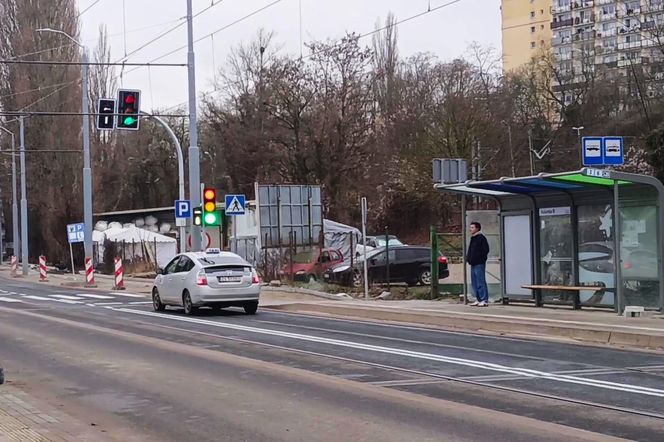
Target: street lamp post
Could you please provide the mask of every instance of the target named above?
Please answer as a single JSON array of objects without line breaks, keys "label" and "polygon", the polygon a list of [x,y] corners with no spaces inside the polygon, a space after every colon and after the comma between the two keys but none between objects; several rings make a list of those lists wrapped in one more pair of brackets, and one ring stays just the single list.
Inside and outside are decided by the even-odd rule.
[{"label": "street lamp post", "polygon": [[84,246],[86,259],[93,257],[92,232],[93,225],[92,192],[92,177],[91,166],[90,143],[90,131],[88,118],[89,104],[88,68],[88,51],[86,47],[64,31],[47,28],[36,29],[37,32],[46,32],[57,33],[65,36],[79,46],[82,50],[81,78],[82,90],[82,97],[81,101],[83,149],[84,162],[83,169],[83,188],[84,210]]},{"label": "street lamp post", "polygon": [[584,126],[579,126],[581,127],[572,127],[572,130],[576,131],[579,144],[580,147],[581,145],[581,131],[585,129]]},{"label": "street lamp post", "polygon": [[16,152],[15,137],[14,133],[0,126],[0,129],[11,135],[12,143],[12,220],[12,230],[13,252],[14,256],[18,256],[18,251],[20,247],[19,228],[18,202],[17,199],[16,170]]},{"label": "street lamp post", "polygon": [[26,171],[25,154],[25,143],[24,116],[19,116],[20,132],[20,163],[21,185],[21,202],[20,206],[21,214],[21,239],[22,273],[24,276],[28,275],[29,266],[28,257],[28,219],[27,196]]},{"label": "street lamp post", "polygon": [[[196,91],[195,80],[195,60],[193,34],[193,13],[192,0],[187,0],[187,24],[188,46],[188,83],[189,115],[189,136],[190,140],[189,153],[189,172],[190,198],[192,207],[197,207],[201,205],[200,188],[200,156],[198,144],[197,123]],[[194,226],[192,222],[191,231],[191,237],[192,251],[198,251],[202,250],[202,236],[203,232],[200,226]]]}]

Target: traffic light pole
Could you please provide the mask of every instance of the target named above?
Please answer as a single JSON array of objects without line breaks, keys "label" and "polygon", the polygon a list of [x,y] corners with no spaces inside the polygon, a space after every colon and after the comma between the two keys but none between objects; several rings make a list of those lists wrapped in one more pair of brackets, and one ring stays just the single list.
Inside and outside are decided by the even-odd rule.
[{"label": "traffic light pole", "polygon": [[21,238],[22,274],[27,277],[29,268],[28,257],[28,221],[27,198],[26,172],[25,155],[24,116],[19,117],[20,129],[20,161],[21,195]]},{"label": "traffic light pole", "polygon": [[[187,0],[187,25],[188,47],[188,87],[189,109],[189,136],[190,140],[189,153],[189,178],[190,198],[192,207],[197,207],[201,205],[200,184],[200,156],[198,144],[197,123],[196,89],[195,82],[195,60],[193,34],[193,13],[192,0]],[[200,226],[194,226],[192,221],[191,228],[191,235],[192,251],[202,251],[202,235],[203,231]]]},{"label": "traffic light pole", "polygon": [[83,152],[84,159],[83,174],[84,225],[84,240],[85,258],[92,258],[93,254],[92,234],[93,226],[92,187],[91,159],[90,150],[90,136],[89,117],[87,114],[89,110],[88,62],[88,52],[86,47],[82,46],[82,64],[81,68],[82,84],[82,114],[83,112],[82,121]]},{"label": "traffic light pole", "polygon": [[[157,121],[165,128],[172,140],[175,146],[178,160],[178,178],[179,200],[184,200],[185,198],[184,162],[182,149],[179,141],[173,130],[171,128],[163,119],[145,112],[140,112],[142,114],[155,119]],[[179,227],[180,247],[181,254],[186,250],[186,236],[185,227]]]}]

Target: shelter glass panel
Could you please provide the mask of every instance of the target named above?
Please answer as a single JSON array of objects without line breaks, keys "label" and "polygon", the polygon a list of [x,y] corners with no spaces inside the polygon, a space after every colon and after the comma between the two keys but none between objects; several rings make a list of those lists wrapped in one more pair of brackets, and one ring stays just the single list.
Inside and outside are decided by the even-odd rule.
[{"label": "shelter glass panel", "polygon": [[620,207],[621,236],[620,249],[622,268],[622,282],[624,301],[624,305],[634,305],[649,308],[656,308],[660,306],[659,287],[659,244],[657,227],[658,215],[656,206],[651,205],[647,206],[640,206]]},{"label": "shelter glass panel", "polygon": [[[540,258],[541,284],[546,285],[568,286],[574,284],[573,259],[573,239],[571,217],[568,210],[557,210],[541,209],[540,214]],[[573,295],[569,292],[557,290],[542,290],[542,297],[545,302],[571,302]]]},{"label": "shelter glass panel", "polygon": [[583,305],[614,307],[615,273],[613,231],[612,227],[613,221],[611,205],[606,204],[578,206],[578,226],[579,232],[578,260],[579,264],[578,271],[580,285],[601,286],[606,288],[603,290],[589,290],[580,292],[580,300]]}]

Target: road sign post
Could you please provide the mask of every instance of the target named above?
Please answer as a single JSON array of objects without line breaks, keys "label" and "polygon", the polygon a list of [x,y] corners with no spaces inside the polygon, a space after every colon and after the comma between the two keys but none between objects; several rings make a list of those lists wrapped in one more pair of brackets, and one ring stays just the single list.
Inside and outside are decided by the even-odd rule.
[{"label": "road sign post", "polygon": [[72,244],[76,243],[80,243],[85,241],[85,223],[67,224],[67,231],[71,262],[72,266],[72,274],[76,274],[75,273]]}]

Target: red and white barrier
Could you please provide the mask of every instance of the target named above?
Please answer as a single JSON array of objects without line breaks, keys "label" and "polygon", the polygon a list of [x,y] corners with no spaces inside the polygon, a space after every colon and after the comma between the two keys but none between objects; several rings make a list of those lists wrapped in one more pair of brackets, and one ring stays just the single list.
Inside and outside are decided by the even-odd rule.
[{"label": "red and white barrier", "polygon": [[94,270],[92,258],[87,258],[86,256],[85,261],[86,282],[85,287],[90,288],[95,288],[96,286],[94,275]]},{"label": "red and white barrier", "polygon": [[46,257],[42,255],[40,256],[39,257],[39,267],[40,277],[39,282],[44,282],[48,281],[47,274],[46,261]]},{"label": "red and white barrier", "polygon": [[124,270],[122,260],[119,258],[115,258],[115,284],[112,290],[125,290],[124,279]]},{"label": "red and white barrier", "polygon": [[11,275],[12,277],[16,277],[17,275],[18,264],[18,260],[16,256],[11,256]]}]

